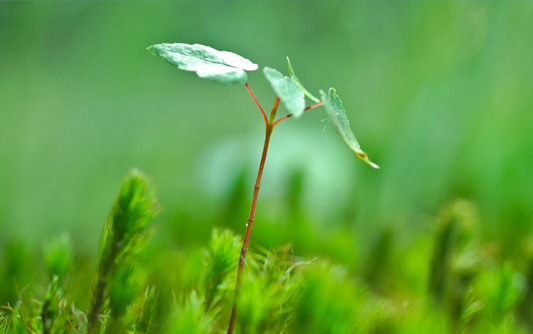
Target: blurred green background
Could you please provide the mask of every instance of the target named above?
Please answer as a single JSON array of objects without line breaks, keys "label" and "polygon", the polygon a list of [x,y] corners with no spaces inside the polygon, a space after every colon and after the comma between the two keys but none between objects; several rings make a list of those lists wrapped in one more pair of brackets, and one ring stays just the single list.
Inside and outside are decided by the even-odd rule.
[{"label": "blurred green background", "polygon": [[[229,227],[243,234],[264,133],[261,115],[243,85],[223,86],[176,69],[145,50],[149,45],[166,42],[198,43],[239,54],[260,65],[273,67],[288,75],[285,57],[289,56],[299,78],[312,93],[335,86],[363,149],[383,168],[376,171],[357,160],[335,132],[322,108],[313,109],[301,120],[290,119],[276,128],[266,165],[252,240],[266,247],[293,242],[296,253],[311,256],[324,254],[347,263],[361,263],[370,248],[392,235],[399,249],[431,234],[433,219],[440,209],[460,197],[469,200],[479,213],[479,231],[484,242],[497,244],[498,254],[509,257],[528,244],[533,218],[533,154],[533,2],[363,2],[317,1],[303,2],[46,2],[0,2],[0,250],[17,246],[15,239],[40,250],[42,242],[64,231],[72,236],[78,252],[94,259],[102,227],[124,173],[135,165],[153,177],[163,208],[155,244],[181,246],[205,244],[213,226]],[[267,110],[275,96],[260,70],[249,73],[249,84]]]}]

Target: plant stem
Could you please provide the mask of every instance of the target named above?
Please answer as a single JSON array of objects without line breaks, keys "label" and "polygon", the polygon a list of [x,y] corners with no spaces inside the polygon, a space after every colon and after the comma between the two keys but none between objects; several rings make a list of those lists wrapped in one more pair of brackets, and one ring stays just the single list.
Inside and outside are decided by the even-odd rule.
[{"label": "plant stem", "polygon": [[304,111],[306,111],[322,105],[323,105],[324,102],[322,101],[320,101],[305,108]]},{"label": "plant stem", "polygon": [[[255,184],[251,206],[250,214],[248,219],[247,226],[240,254],[236,286],[234,295],[234,299],[230,321],[227,334],[233,334],[236,319],[239,293],[241,288],[242,277],[246,253],[248,249],[249,241],[255,217],[256,207],[259,190],[265,162],[269,145],[271,134],[274,127],[274,122],[276,114],[280,101],[279,97],[277,96],[268,121],[266,124],[266,130],[263,151]],[[266,114],[263,113],[266,121]],[[254,94],[249,90],[252,95]]]},{"label": "plant stem", "polygon": [[268,125],[268,120],[266,114],[263,109],[259,102],[252,91],[248,83],[245,83],[245,85],[248,91],[256,103],[259,108],[261,112],[266,126]]},{"label": "plant stem", "polygon": [[[293,116],[292,114],[288,114],[288,115],[282,117],[277,120],[273,123],[273,127],[275,126],[282,121]],[[314,108],[319,106],[323,104],[323,102],[321,101],[305,108],[304,111],[306,111]]]},{"label": "plant stem", "polygon": [[104,296],[107,286],[109,278],[109,274],[112,270],[113,263],[116,256],[116,247],[113,247],[111,251],[110,261],[109,259],[103,266],[103,271],[98,270],[98,275],[96,289],[93,299],[94,299],[93,304],[89,313],[88,320],[88,333],[93,333],[99,331],[97,323],[99,314],[104,303]]}]

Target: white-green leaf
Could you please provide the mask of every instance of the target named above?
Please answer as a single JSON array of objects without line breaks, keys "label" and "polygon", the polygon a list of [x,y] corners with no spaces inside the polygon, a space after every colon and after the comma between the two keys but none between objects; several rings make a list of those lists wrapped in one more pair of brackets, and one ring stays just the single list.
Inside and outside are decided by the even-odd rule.
[{"label": "white-green leaf", "polygon": [[368,155],[361,148],[355,136],[352,131],[344,109],[342,105],[342,102],[336,93],[335,88],[330,88],[327,95],[324,91],[320,90],[321,98],[324,104],[326,111],[335,127],[336,127],[344,142],[348,145],[350,149],[354,151],[357,157],[365,162],[374,168],[379,169],[380,167],[369,160]]},{"label": "white-green leaf", "polygon": [[298,119],[303,114],[305,106],[304,92],[288,77],[283,75],[278,71],[272,68],[265,67],[263,71],[266,78],[281,101],[292,116]]},{"label": "white-green leaf", "polygon": [[198,44],[191,45],[182,43],[178,43],[170,44],[164,43],[153,45],[147,48],[152,54],[163,57],[169,63],[183,70],[196,72],[199,77],[213,80],[228,85],[233,84],[238,82],[244,84],[247,80],[247,76],[244,71],[252,71],[257,69],[258,65],[234,53],[216,50],[210,47]]},{"label": "white-green leaf", "polygon": [[319,99],[314,96],[304,87],[296,76],[290,62],[289,57],[287,57],[287,60],[289,69],[289,73],[291,77],[291,79],[303,92],[306,96],[312,100],[317,103],[319,102]]}]

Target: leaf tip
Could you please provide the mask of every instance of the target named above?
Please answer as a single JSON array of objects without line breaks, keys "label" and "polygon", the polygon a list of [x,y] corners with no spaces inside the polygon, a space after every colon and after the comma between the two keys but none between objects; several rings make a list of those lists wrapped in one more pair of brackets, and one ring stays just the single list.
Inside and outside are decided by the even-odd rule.
[{"label": "leaf tip", "polygon": [[368,154],[365,152],[355,152],[356,157],[362,160],[369,165],[375,169],[380,169],[380,166],[374,163],[368,158]]},{"label": "leaf tip", "polygon": [[152,45],[148,47],[147,46],[147,50],[152,54],[158,56],[159,54],[157,47],[156,46],[158,45]]},{"label": "leaf tip", "polygon": [[380,166],[370,161],[369,160],[368,164],[375,169],[380,169]]},{"label": "leaf tip", "polygon": [[292,79],[293,76],[293,73],[292,68],[289,57],[287,55],[286,59],[287,58],[289,73]]}]

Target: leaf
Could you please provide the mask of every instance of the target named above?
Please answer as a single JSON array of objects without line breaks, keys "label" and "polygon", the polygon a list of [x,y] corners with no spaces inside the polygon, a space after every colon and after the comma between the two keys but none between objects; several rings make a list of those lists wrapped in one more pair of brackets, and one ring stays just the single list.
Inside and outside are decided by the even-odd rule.
[{"label": "leaf", "polygon": [[146,49],[154,55],[163,57],[166,61],[182,70],[196,72],[199,77],[213,80],[223,84],[229,85],[239,82],[243,84],[247,82],[247,74],[243,71],[253,71],[257,69],[258,65],[234,53],[216,50],[210,47],[198,44],[191,45],[182,43],[176,43],[172,44],[164,43],[150,46]]},{"label": "leaf", "polygon": [[354,151],[357,157],[365,162],[374,168],[379,169],[380,167],[369,160],[368,155],[361,148],[350,127],[350,125],[341,101],[334,88],[330,88],[327,96],[324,91],[320,90],[321,98],[324,104],[326,111],[335,127],[336,127],[344,142],[348,145],[350,149]]},{"label": "leaf", "polygon": [[269,67],[265,67],[263,71],[266,78],[269,82],[277,95],[283,103],[286,108],[295,118],[299,118],[304,112],[305,105],[304,92],[288,77],[283,75],[278,71]]},{"label": "leaf", "polygon": [[319,102],[319,99],[314,96],[307,90],[304,87],[296,76],[290,62],[289,57],[287,57],[287,60],[289,69],[289,73],[293,82],[298,85],[298,87],[302,90],[304,94],[312,100],[317,103]]}]

